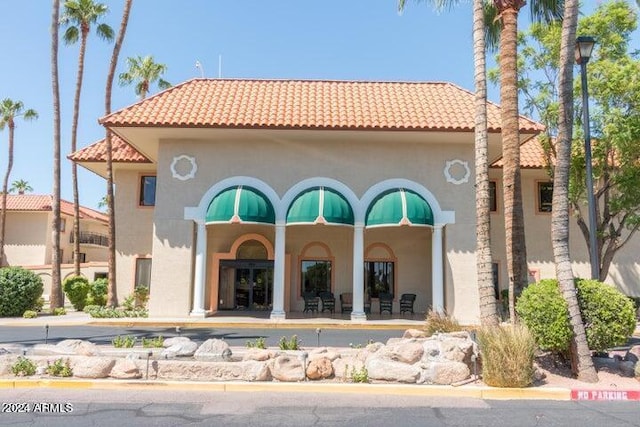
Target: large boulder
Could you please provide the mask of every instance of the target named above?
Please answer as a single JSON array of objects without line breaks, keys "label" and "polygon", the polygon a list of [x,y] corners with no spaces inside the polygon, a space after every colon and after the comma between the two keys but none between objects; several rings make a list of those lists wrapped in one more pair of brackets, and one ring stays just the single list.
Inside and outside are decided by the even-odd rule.
[{"label": "large boulder", "polygon": [[637,363],[640,359],[640,345],[636,345],[634,346],[633,346],[629,349],[624,357],[624,360],[633,362]]},{"label": "large boulder", "polygon": [[422,372],[422,374],[418,382],[423,383],[443,385],[450,385],[465,380],[470,377],[470,371],[468,366],[461,362],[448,361],[450,362],[434,362],[428,365]]},{"label": "large boulder", "polygon": [[424,349],[421,343],[410,340],[404,340],[392,343],[376,353],[376,357],[386,358],[393,361],[396,361],[408,364],[413,364],[421,360],[424,353]]},{"label": "large boulder", "polygon": [[198,349],[198,344],[192,341],[186,337],[175,337],[167,340],[163,343],[164,348],[160,354],[160,358],[187,357],[193,356]]},{"label": "large boulder", "polygon": [[274,379],[284,382],[292,382],[303,381],[305,378],[305,372],[301,358],[291,354],[282,354],[274,359],[271,368],[271,373]]},{"label": "large boulder", "polygon": [[156,379],[179,380],[210,381],[271,381],[271,376],[267,363],[254,361],[223,362],[202,362],[182,360],[161,360],[153,362],[149,376]]},{"label": "large boulder", "polygon": [[405,339],[410,338],[427,338],[428,334],[423,330],[417,329],[407,329],[404,333],[402,337],[403,338]]},{"label": "large boulder", "polygon": [[318,359],[311,360],[306,370],[306,374],[309,379],[314,380],[326,379],[333,376],[333,368],[331,360],[327,358],[316,358]]},{"label": "large boulder", "polygon": [[56,346],[63,349],[69,349],[74,354],[84,356],[96,356],[100,354],[99,348],[94,344],[88,341],[77,339],[69,339],[59,342]]},{"label": "large boulder", "polygon": [[71,365],[74,377],[85,378],[107,378],[116,362],[115,359],[103,357],[94,357],[85,356],[81,357],[73,358]]},{"label": "large boulder", "polygon": [[391,360],[381,357],[375,357],[368,360],[366,364],[369,379],[404,383],[416,383],[421,373],[419,366],[413,365]]},{"label": "large boulder", "polygon": [[110,378],[123,379],[137,379],[142,377],[142,372],[133,359],[126,358],[122,359],[117,359],[114,365],[109,374]]},{"label": "large boulder", "polygon": [[332,349],[329,349],[325,347],[320,347],[322,348],[317,348],[310,351],[308,356],[309,360],[314,360],[324,358],[326,358],[332,361],[340,357],[340,354],[336,351]]},{"label": "large boulder", "polygon": [[350,356],[352,357],[340,357],[332,362],[333,367],[334,377],[338,379],[347,380],[351,378],[351,373],[355,371],[357,372],[361,371],[364,367],[364,361],[356,357]]},{"label": "large boulder", "polygon": [[230,361],[232,354],[230,347],[225,341],[217,339],[208,339],[195,351],[194,356],[196,360],[215,361]]},{"label": "large boulder", "polygon": [[276,356],[273,351],[268,349],[251,348],[247,350],[243,356],[243,360],[266,361]]}]

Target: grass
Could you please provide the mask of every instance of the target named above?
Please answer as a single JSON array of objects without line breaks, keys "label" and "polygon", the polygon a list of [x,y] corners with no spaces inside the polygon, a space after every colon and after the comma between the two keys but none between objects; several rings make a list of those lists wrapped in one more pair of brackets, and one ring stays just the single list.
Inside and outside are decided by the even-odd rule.
[{"label": "grass", "polygon": [[445,311],[441,312],[430,310],[429,311],[426,316],[424,329],[428,336],[431,336],[437,333],[444,333],[460,331],[464,330],[464,329],[453,316],[448,315]]}]

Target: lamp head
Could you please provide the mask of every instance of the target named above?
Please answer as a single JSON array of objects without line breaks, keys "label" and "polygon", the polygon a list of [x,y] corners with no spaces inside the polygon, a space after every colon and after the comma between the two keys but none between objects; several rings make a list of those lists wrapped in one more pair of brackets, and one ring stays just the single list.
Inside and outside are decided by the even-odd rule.
[{"label": "lamp head", "polygon": [[575,53],[576,64],[586,64],[589,60],[592,53],[593,48],[595,44],[595,38],[588,36],[580,36],[576,38]]}]

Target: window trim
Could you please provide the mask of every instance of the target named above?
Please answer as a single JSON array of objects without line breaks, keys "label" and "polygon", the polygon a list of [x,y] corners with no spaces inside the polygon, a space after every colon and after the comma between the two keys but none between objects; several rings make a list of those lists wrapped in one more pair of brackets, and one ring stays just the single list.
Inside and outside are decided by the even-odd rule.
[{"label": "window trim", "polygon": [[[152,209],[156,206],[157,194],[157,174],[153,173],[139,173],[137,180],[137,201],[136,203],[138,208],[147,209]],[[142,203],[143,191],[143,179],[147,177],[154,177],[156,180],[156,186],[153,205],[147,205]]]},{"label": "window trim", "polygon": [[[333,256],[329,247],[326,243],[318,241],[313,241],[305,245],[300,252],[297,262],[297,266],[298,270],[296,275],[297,277],[296,290],[295,290],[297,301],[303,301],[302,290],[302,261],[327,261],[331,262],[332,268],[331,266],[330,290],[333,294],[335,291],[335,276],[336,266],[335,257]],[[324,252],[324,255],[315,256],[309,253],[315,248],[320,248],[320,250]],[[294,283],[291,284],[293,287]]]},{"label": "window trim", "polygon": [[536,180],[534,185],[536,210],[534,213],[544,215],[550,215],[552,212],[552,207],[547,211],[541,209],[541,193],[542,185],[549,184],[552,186],[552,195],[553,193],[553,181],[545,180]]},{"label": "window trim", "polygon": [[[365,295],[367,294],[366,271],[366,263],[370,262],[377,263],[389,263],[393,264],[393,274],[391,288],[391,293],[396,300],[397,298],[397,290],[398,274],[397,270],[398,264],[397,259],[393,258],[365,258],[363,267],[364,267],[363,277],[364,283],[363,282]],[[378,297],[375,297],[369,293],[369,297],[373,299],[378,299]]]},{"label": "window trim", "polygon": [[303,300],[303,274],[302,263],[307,262],[322,262],[329,263],[330,267],[329,288],[328,290],[333,293],[334,289],[335,264],[333,260],[320,257],[310,257],[308,258],[303,258],[299,260],[299,289],[299,298]]},{"label": "window trim", "polygon": [[[133,261],[133,270],[132,281],[133,283],[131,288],[131,292],[134,292],[137,287],[138,287],[138,283],[136,283],[137,275],[138,260],[142,259],[146,259],[151,260],[151,270],[152,270],[153,267],[152,256],[148,255],[135,255]],[[150,290],[151,286],[151,271],[149,273],[149,282],[148,287]]]}]

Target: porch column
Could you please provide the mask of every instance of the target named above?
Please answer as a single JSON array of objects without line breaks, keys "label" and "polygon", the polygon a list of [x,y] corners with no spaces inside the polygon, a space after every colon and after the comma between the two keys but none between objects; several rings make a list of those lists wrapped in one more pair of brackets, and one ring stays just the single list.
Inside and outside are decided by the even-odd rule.
[{"label": "porch column", "polygon": [[353,321],[361,321],[366,320],[366,315],[364,311],[364,228],[364,224],[355,224],[354,229],[353,258],[353,286],[352,295],[353,295],[351,319]]},{"label": "porch column", "polygon": [[273,300],[272,311],[270,315],[270,319],[285,319],[286,315],[284,309],[285,287],[285,247],[286,227],[284,223],[276,224],[275,229],[274,265],[273,284]]},{"label": "porch column", "polygon": [[444,309],[444,293],[443,270],[443,237],[442,230],[444,226],[440,224],[434,226],[432,230],[432,309],[436,312],[442,313]]},{"label": "porch column", "polygon": [[203,220],[196,220],[197,227],[196,246],[195,265],[194,267],[193,308],[190,314],[192,316],[205,317],[205,312],[204,306],[205,292],[206,264],[207,241],[206,225]]}]

